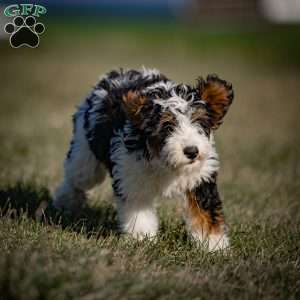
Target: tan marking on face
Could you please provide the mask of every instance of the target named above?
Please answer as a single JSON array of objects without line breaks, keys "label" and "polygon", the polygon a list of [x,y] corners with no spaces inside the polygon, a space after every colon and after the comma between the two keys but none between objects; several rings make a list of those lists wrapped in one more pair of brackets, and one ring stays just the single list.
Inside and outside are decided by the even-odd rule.
[{"label": "tan marking on face", "polygon": [[202,120],[206,118],[207,118],[206,112],[207,111],[201,108],[200,108],[194,111],[193,112],[191,118],[192,123]]},{"label": "tan marking on face", "polygon": [[169,122],[175,125],[176,123],[176,118],[174,114],[168,111],[163,113],[162,112],[161,120],[160,118],[160,123],[163,124],[167,122]]},{"label": "tan marking on face", "polygon": [[173,113],[166,111],[168,112],[163,112],[160,119],[158,124],[149,141],[148,145],[152,155],[158,157],[159,157],[161,149],[161,142],[159,138],[160,134],[160,132],[164,127],[168,125],[175,126],[177,125],[176,117]]},{"label": "tan marking on face", "polygon": [[162,113],[157,129],[157,133],[158,132],[167,124],[175,127],[177,123],[176,118],[176,116],[172,113],[167,111],[167,112]]}]

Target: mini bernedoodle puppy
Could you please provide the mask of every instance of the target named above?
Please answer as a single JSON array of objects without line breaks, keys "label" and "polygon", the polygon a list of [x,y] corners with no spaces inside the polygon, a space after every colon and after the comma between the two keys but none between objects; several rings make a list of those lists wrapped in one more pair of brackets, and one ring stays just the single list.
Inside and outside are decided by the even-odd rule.
[{"label": "mini bernedoodle puppy", "polygon": [[205,79],[199,78],[195,87],[176,83],[154,69],[131,70],[125,71],[121,70],[105,74],[76,112],[73,119],[74,123],[73,137],[65,163],[65,175],[64,180],[56,192],[54,202],[56,208],[77,213],[86,201],[86,191],[103,181],[106,175],[106,169],[110,173],[117,206],[119,221],[123,232],[129,233],[138,238],[155,236],[159,226],[153,201],[158,197],[180,199],[184,203],[187,228],[194,239],[207,247],[211,251],[228,247],[229,242],[216,181],[219,164],[213,134],[221,123],[233,99],[232,85],[215,75],[210,75]]}]

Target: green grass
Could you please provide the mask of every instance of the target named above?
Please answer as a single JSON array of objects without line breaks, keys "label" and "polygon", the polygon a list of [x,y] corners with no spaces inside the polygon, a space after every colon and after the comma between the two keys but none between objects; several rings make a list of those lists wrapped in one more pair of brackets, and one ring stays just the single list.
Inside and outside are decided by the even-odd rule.
[{"label": "green grass", "polygon": [[[10,49],[6,41],[0,41],[1,85],[0,135],[1,139],[0,170],[0,299],[202,299],[300,299],[300,178],[299,65],[299,28],[265,28],[254,31],[211,30],[165,25],[161,31],[159,26],[114,25],[90,23],[86,32],[79,25],[60,27],[50,21],[38,49]],[[226,253],[207,253],[190,240],[183,225],[180,199],[175,203],[163,203],[160,207],[161,227],[156,241],[136,241],[119,233],[109,179],[103,185],[91,192],[89,205],[77,218],[59,215],[51,206],[51,196],[62,175],[62,164],[71,134],[71,114],[101,73],[118,66],[137,67],[142,65],[155,66],[177,81],[192,82],[197,76],[215,72],[234,83],[236,94],[235,101],[216,137],[221,163],[219,186],[230,231],[231,249]]]}]

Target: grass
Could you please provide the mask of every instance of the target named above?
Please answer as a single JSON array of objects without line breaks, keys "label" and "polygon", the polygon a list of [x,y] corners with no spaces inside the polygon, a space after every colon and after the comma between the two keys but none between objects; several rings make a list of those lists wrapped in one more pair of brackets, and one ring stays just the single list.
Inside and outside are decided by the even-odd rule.
[{"label": "grass", "polygon": [[[81,26],[63,27],[50,23],[38,49],[10,49],[6,41],[0,41],[1,85],[0,135],[1,139],[0,164],[0,299],[193,299],[300,299],[300,198],[299,83],[300,75],[298,53],[299,42],[295,42],[295,37],[299,36],[299,28],[264,28],[254,32],[228,31],[218,32],[166,26],[161,32],[156,28],[129,25],[119,28],[96,23],[85,33]],[[94,84],[98,75],[116,66],[137,67],[142,65],[155,66],[178,81],[191,82],[199,75],[215,72],[232,81],[236,92],[235,101],[224,123],[216,135],[221,161],[219,184],[230,229],[231,248],[228,253],[208,253],[193,243],[186,234],[181,218],[180,198],[177,203],[163,203],[160,208],[161,224],[157,241],[136,241],[118,233],[109,179],[102,186],[91,192],[89,206],[76,218],[59,215],[51,206],[51,195],[62,175],[62,164],[71,133],[71,117],[75,107]]]}]

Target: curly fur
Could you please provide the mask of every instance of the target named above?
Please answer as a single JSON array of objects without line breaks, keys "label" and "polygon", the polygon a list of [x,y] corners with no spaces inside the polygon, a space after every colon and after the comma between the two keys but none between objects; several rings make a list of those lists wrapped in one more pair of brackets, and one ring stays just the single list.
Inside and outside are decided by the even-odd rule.
[{"label": "curly fur", "polygon": [[233,99],[232,85],[214,75],[209,75],[206,80],[199,78],[196,87],[176,83],[154,69],[133,70],[121,71],[113,71],[102,77],[74,116],[74,130],[70,148],[65,163],[65,179],[56,192],[54,204],[57,208],[77,212],[86,201],[85,191],[103,181],[107,170],[111,176],[122,230],[138,238],[155,236],[159,227],[154,205],[154,199],[162,197],[173,198],[181,198],[186,208],[186,222],[192,237],[198,241],[207,243],[209,250],[221,249],[228,246],[221,202],[217,191],[216,180],[219,164],[213,136],[213,131],[219,127]]}]

